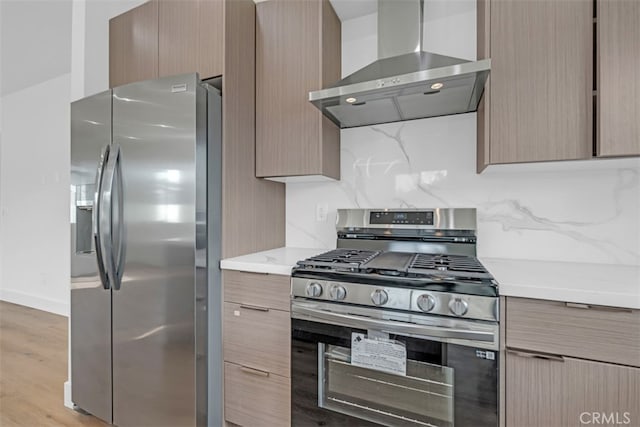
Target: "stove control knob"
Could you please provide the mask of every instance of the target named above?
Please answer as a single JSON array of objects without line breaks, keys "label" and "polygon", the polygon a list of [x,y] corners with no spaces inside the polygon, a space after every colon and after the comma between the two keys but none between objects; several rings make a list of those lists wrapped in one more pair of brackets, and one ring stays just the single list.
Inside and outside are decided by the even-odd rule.
[{"label": "stove control knob", "polygon": [[319,283],[315,282],[313,282],[308,285],[307,286],[306,290],[306,294],[308,297],[312,297],[316,298],[321,296],[323,291],[322,287]]},{"label": "stove control knob", "polygon": [[449,302],[449,307],[451,312],[456,315],[458,316],[462,316],[466,314],[468,310],[468,303],[461,298],[460,297],[456,297]]},{"label": "stove control knob", "polygon": [[434,297],[432,295],[428,294],[423,294],[418,297],[417,302],[418,307],[422,310],[422,311],[427,312],[431,311],[435,307],[436,301]]},{"label": "stove control knob", "polygon": [[335,285],[330,288],[329,292],[331,299],[339,301],[345,299],[346,295],[346,290],[343,286],[339,285]]},{"label": "stove control knob", "polygon": [[381,289],[377,289],[372,292],[371,297],[372,302],[377,306],[385,305],[388,301],[388,296],[387,292]]}]

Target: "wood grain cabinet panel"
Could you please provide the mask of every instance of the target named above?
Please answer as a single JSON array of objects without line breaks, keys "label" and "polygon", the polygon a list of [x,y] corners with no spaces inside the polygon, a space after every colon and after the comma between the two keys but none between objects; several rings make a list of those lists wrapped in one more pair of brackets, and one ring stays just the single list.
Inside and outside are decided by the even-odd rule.
[{"label": "wood grain cabinet panel", "polygon": [[288,276],[268,274],[263,274],[229,270],[224,270],[224,301],[257,306],[285,311],[290,311],[290,302],[291,278]]},{"label": "wood grain cabinet panel", "polygon": [[640,311],[595,306],[573,305],[559,302],[517,298],[508,298],[506,306],[506,343],[507,347],[616,363],[640,367]]},{"label": "wood grain cabinet panel", "polygon": [[286,377],[290,377],[290,313],[278,310],[266,309],[262,307],[237,304],[224,302],[224,339],[224,360]]},{"label": "wood grain cabinet panel", "polygon": [[109,20],[109,87],[114,87],[133,82],[156,78],[158,77],[158,0],[153,0]]},{"label": "wood grain cabinet panel", "polygon": [[598,80],[597,85],[597,155],[602,156],[615,156],[640,155],[640,0],[597,0],[597,50],[598,54],[597,71]]},{"label": "wood grain cabinet panel", "polygon": [[605,307],[508,297],[505,304],[506,365],[505,407],[506,426],[523,427],[529,426],[574,427],[589,425],[640,425],[640,311]]},{"label": "wood grain cabinet panel", "polygon": [[203,80],[223,74],[224,40],[224,0],[159,0],[159,76],[166,76],[184,73],[197,72]]},{"label": "wood grain cabinet panel", "polygon": [[224,52],[224,0],[153,0],[114,18],[110,22],[110,83],[111,87],[142,80],[179,74],[197,72],[203,80],[223,74]]},{"label": "wood grain cabinet panel", "polygon": [[159,76],[161,77],[179,74],[196,72],[198,67],[198,58],[200,53],[198,47],[198,17],[199,1],[191,0],[158,0],[159,4],[158,48]]},{"label": "wood grain cabinet panel", "polygon": [[591,158],[593,142],[593,6],[591,1],[502,0],[480,3],[478,16],[479,46],[479,57],[490,57],[492,62],[490,82],[479,117],[478,142],[479,172],[488,164],[580,159]]},{"label": "wood grain cabinet panel", "polygon": [[587,425],[636,425],[640,418],[640,369],[629,367],[565,357],[549,357],[542,354],[507,350],[506,370],[507,374],[506,413],[506,425],[517,427],[539,426],[554,427],[577,427]]},{"label": "wood grain cabinet panel", "polygon": [[229,424],[248,426],[290,426],[291,322],[290,317],[290,276],[261,274],[238,271],[224,270],[223,277],[224,312],[223,317],[223,352],[225,363],[225,381],[224,385],[225,407],[225,421]]},{"label": "wood grain cabinet panel", "polygon": [[250,427],[261,427],[290,426],[290,379],[269,373],[255,370],[231,363],[225,362],[224,366],[225,374],[225,397],[224,401],[225,419],[235,425]]},{"label": "wood grain cabinet panel", "polygon": [[206,79],[222,75],[224,67],[224,40],[225,0],[198,0],[198,50],[199,54],[198,59],[198,71],[202,79]]},{"label": "wood grain cabinet panel", "polygon": [[340,175],[339,148],[339,129],[308,101],[308,92],[320,89],[340,79],[341,37],[341,24],[328,0],[271,0],[257,4],[256,39],[256,177],[322,176],[338,179]]},{"label": "wood grain cabinet panel", "polygon": [[563,377],[564,363],[560,360],[543,359],[526,353],[518,353],[507,351],[506,358],[506,394],[505,398],[506,410],[506,427],[563,427],[566,423],[563,408],[564,391]]},{"label": "wood grain cabinet panel", "polygon": [[570,358],[566,358],[564,370],[565,385],[564,398],[568,401],[565,410],[566,427],[582,427],[586,425],[640,425],[640,369],[636,368]]}]

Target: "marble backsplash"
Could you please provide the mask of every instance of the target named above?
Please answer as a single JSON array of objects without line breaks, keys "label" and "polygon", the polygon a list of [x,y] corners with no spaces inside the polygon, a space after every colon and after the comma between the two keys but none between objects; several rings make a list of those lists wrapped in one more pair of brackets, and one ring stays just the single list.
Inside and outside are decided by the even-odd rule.
[{"label": "marble backsplash", "polygon": [[[481,174],[476,174],[476,114],[466,114],[343,130],[341,136],[341,180],[336,182],[287,184],[287,246],[328,248],[335,247],[335,217],[337,208],[395,208],[476,207],[478,216],[478,256],[491,257],[640,265],[640,159],[634,158],[491,166]],[[328,218],[324,221],[317,221],[317,208],[328,207]]]}]

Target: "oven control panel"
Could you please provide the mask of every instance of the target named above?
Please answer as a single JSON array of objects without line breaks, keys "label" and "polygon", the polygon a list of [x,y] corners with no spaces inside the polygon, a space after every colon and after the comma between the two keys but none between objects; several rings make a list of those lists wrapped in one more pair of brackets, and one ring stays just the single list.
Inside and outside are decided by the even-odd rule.
[{"label": "oven control panel", "polygon": [[434,211],[370,211],[369,224],[384,225],[434,225]]},{"label": "oven control panel", "polygon": [[338,282],[329,280],[292,277],[292,295],[294,299],[299,298],[311,299],[343,304],[351,304],[414,312],[480,320],[498,321],[498,297],[472,295],[397,287],[387,287],[362,283]]}]

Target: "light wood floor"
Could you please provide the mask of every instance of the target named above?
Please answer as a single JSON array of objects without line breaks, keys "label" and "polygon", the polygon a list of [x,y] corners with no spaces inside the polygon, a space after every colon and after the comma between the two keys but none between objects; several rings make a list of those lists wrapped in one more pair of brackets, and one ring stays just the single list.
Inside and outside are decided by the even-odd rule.
[{"label": "light wood floor", "polygon": [[103,422],[89,415],[83,415],[63,406],[63,384],[68,378],[68,355],[68,318],[0,301],[0,427],[21,426],[35,427],[42,426],[107,426]]}]

